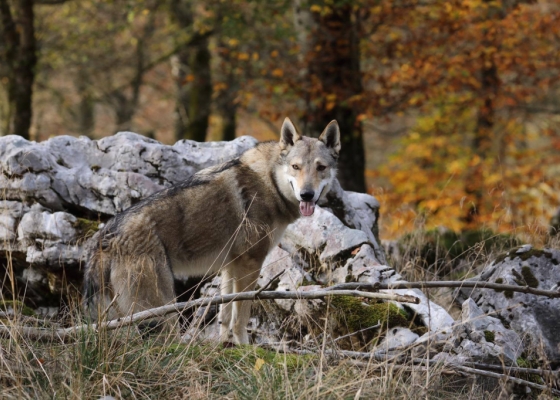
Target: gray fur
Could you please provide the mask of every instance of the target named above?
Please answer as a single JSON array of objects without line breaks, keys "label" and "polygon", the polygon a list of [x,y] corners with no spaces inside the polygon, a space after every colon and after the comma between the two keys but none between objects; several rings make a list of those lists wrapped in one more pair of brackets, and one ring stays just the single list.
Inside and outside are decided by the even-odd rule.
[{"label": "gray fur", "polygon": [[[184,182],[155,194],[117,215],[87,243],[84,306],[93,318],[114,318],[175,302],[174,276],[202,276],[220,272],[222,276],[222,294],[252,290],[259,275],[262,263],[269,251],[277,245],[286,227],[300,216],[300,191],[306,189],[316,192],[312,201],[316,203],[328,190],[336,172],[336,158],[340,149],[340,134],[335,121],[331,122],[319,140],[298,135],[291,121],[285,119],[282,129],[280,142],[264,142],[244,153],[239,159],[200,171]],[[238,302],[223,306],[221,316],[222,324],[221,339],[227,341],[231,326],[235,343],[249,343],[246,328],[250,313],[250,302]]]}]

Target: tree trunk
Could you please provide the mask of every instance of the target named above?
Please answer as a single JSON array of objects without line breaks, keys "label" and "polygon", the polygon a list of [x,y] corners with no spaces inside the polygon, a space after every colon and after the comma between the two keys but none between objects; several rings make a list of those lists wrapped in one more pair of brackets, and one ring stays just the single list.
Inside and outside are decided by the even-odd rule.
[{"label": "tree trunk", "polygon": [[478,110],[477,122],[472,146],[474,154],[479,157],[479,162],[475,165],[471,167],[471,171],[466,182],[466,193],[470,195],[472,200],[466,219],[467,224],[475,227],[478,223],[478,218],[484,195],[484,178],[483,171],[485,167],[484,161],[488,159],[492,150],[493,138],[493,130],[495,123],[495,107],[494,100],[499,89],[499,79],[496,66],[493,62],[483,57],[483,66],[481,70],[481,88],[483,92],[483,97],[482,102]]},{"label": "tree trunk", "polygon": [[80,98],[75,116],[78,127],[78,132],[83,135],[91,137],[95,124],[95,115],[94,108],[95,104],[91,92],[87,74],[82,68],[78,72],[78,76],[76,82],[76,87]]},{"label": "tree trunk", "polygon": [[235,139],[236,135],[236,116],[238,107],[236,101],[239,91],[239,84],[238,79],[235,74],[235,70],[240,67],[237,62],[236,57],[232,57],[232,51],[226,43],[220,39],[217,51],[219,60],[218,65],[218,70],[217,74],[221,82],[224,83],[223,87],[216,93],[215,100],[216,109],[222,120],[221,133],[221,140],[228,141]]},{"label": "tree trunk", "polygon": [[229,107],[222,108],[221,106],[219,111],[222,118],[222,132],[221,136],[222,140],[226,141],[230,141],[236,139],[236,106],[230,103]]},{"label": "tree trunk", "polygon": [[[208,47],[209,41],[208,37],[195,32],[191,41],[178,50],[177,59],[177,98],[175,132],[176,140],[185,139],[200,141],[205,141],[210,118],[212,95],[212,87],[210,69],[211,54]],[[187,0],[173,0],[171,8],[171,14],[181,29],[192,30],[194,18],[192,6]]]},{"label": "tree trunk", "polygon": [[[491,54],[483,52],[480,58],[480,92],[481,102],[478,110],[477,121],[472,144],[473,154],[479,158],[479,162],[471,167],[465,182],[465,191],[471,198],[471,203],[468,209],[465,221],[469,227],[473,228],[479,225],[479,218],[485,194],[484,176],[485,162],[491,156],[494,139],[495,115],[495,101],[500,89],[500,81],[497,67]],[[503,19],[506,15],[506,9],[502,6],[489,7],[487,11],[486,20],[493,20]],[[482,43],[484,47],[488,48],[495,45],[495,37],[487,28]]]},{"label": "tree trunk", "polygon": [[343,3],[330,7],[330,12],[324,14],[315,12],[311,14],[313,19],[314,25],[309,36],[310,44],[303,47],[309,49],[306,56],[307,74],[305,78],[308,103],[304,125],[311,135],[319,135],[330,120],[336,119],[340,125],[342,148],[339,160],[338,177],[342,186],[346,190],[365,192],[365,157],[362,128],[357,118],[360,108],[356,100],[362,92],[358,28],[351,5]]},{"label": "tree trunk", "polygon": [[5,88],[7,104],[4,108],[4,117],[8,119],[2,123],[3,134],[16,134],[28,139],[32,118],[32,96],[35,73],[35,67],[37,62],[36,49],[36,41],[34,31],[34,21],[33,0],[20,0],[14,3],[14,14],[7,1],[1,0],[0,5],[0,26],[3,43],[0,48],[1,74],[0,78]]}]

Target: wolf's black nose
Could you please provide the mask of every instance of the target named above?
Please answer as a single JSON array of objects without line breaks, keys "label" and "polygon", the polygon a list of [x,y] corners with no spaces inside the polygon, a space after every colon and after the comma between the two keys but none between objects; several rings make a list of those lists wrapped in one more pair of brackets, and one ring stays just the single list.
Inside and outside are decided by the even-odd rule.
[{"label": "wolf's black nose", "polygon": [[303,190],[300,192],[300,196],[303,201],[311,201],[314,197],[314,191],[312,190]]}]

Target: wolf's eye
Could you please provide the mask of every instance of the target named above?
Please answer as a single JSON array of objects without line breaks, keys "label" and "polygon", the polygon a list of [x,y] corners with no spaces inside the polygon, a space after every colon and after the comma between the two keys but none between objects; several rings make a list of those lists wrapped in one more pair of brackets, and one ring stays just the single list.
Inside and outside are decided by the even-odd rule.
[{"label": "wolf's eye", "polygon": [[291,166],[293,167],[292,168],[295,170],[299,170],[301,168],[297,165],[295,164]]},{"label": "wolf's eye", "polygon": [[317,166],[317,171],[324,171],[326,168],[326,166],[320,165]]}]

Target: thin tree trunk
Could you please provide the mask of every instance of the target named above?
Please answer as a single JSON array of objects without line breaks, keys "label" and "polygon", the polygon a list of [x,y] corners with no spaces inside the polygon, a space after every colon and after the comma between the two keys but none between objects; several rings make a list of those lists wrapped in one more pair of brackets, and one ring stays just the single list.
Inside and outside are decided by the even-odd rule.
[{"label": "thin tree trunk", "polygon": [[231,49],[220,39],[218,49],[218,56],[220,61],[218,64],[219,74],[222,78],[225,87],[220,90],[216,93],[216,109],[222,120],[221,132],[220,136],[222,140],[229,141],[235,139],[236,135],[237,113],[237,108],[236,100],[239,90],[239,84],[234,72],[239,66],[235,57],[231,57]]},{"label": "thin tree trunk", "polygon": [[[312,135],[319,135],[329,121],[335,119],[339,122],[341,133],[342,148],[339,160],[338,177],[343,188],[347,190],[362,192],[366,192],[365,177],[365,156],[362,127],[357,118],[360,112],[357,99],[362,92],[360,64],[359,39],[358,35],[359,27],[350,4],[341,3],[336,5],[330,5],[330,13],[312,13],[314,25],[308,37],[312,44],[303,47],[309,49],[306,56],[307,72],[305,79],[307,83],[306,94],[308,102],[304,125],[308,127]],[[299,20],[309,20],[301,16]],[[296,3],[296,7],[302,6]]]},{"label": "thin tree trunk", "polygon": [[[500,88],[500,80],[498,74],[498,70],[493,58],[492,54],[483,53],[480,58],[481,69],[480,70],[480,93],[482,98],[478,110],[477,121],[472,144],[473,154],[477,156],[479,160],[477,164],[471,167],[466,179],[465,187],[465,191],[471,198],[471,203],[468,209],[465,221],[470,228],[478,226],[480,213],[485,195],[484,190],[484,169],[486,168],[485,161],[491,156],[494,139],[495,117],[495,100],[498,95]],[[506,16],[506,11],[504,7],[489,7],[487,13],[486,20],[498,19],[502,19]],[[495,42],[491,32],[484,32],[483,47],[491,47]]]},{"label": "thin tree trunk", "polygon": [[32,116],[32,98],[35,69],[37,63],[36,46],[36,40],[34,30],[34,21],[33,0],[17,0],[14,7],[15,13],[12,13],[7,0],[0,0],[0,24],[3,46],[0,56],[2,79],[4,83],[8,103],[3,114],[8,119],[2,123],[3,134],[16,134],[28,139]]},{"label": "thin tree trunk", "polygon": [[495,64],[491,61],[483,57],[483,66],[481,70],[481,86],[483,93],[483,97],[482,102],[478,110],[477,122],[473,141],[472,145],[474,154],[479,158],[478,164],[473,166],[466,183],[466,193],[472,196],[472,202],[467,215],[466,220],[467,224],[474,226],[478,224],[478,219],[484,196],[484,181],[483,170],[485,167],[484,161],[488,159],[492,150],[494,128],[495,122],[495,108],[494,99],[498,93],[500,83]]},{"label": "thin tree trunk", "polygon": [[90,89],[90,82],[88,82],[88,77],[86,72],[82,69],[78,73],[76,84],[77,91],[80,98],[77,110],[75,114],[75,119],[77,120],[78,130],[80,134],[91,137],[95,123],[95,117],[94,108],[95,104]]},{"label": "thin tree trunk", "polygon": [[[212,95],[212,87],[210,69],[211,54],[208,47],[209,41],[208,36],[194,33],[191,41],[178,51],[177,58],[177,93],[175,135],[177,140],[188,139],[199,141],[205,141],[210,118]],[[191,3],[185,0],[173,0],[171,6],[171,14],[181,29],[192,32],[194,17]]]}]

